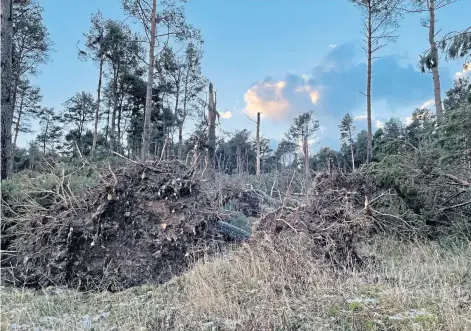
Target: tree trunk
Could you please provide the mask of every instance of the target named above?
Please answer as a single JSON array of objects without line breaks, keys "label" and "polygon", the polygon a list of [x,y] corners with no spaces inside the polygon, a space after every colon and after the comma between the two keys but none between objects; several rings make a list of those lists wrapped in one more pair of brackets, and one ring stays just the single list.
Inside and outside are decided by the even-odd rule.
[{"label": "tree trunk", "polygon": [[[175,118],[178,126],[179,132],[179,136],[178,155],[178,159],[181,160],[181,156],[180,151],[182,144],[182,140],[180,140],[180,126],[182,125],[181,120],[180,118],[179,120],[178,111],[179,102],[180,88],[179,83],[177,83],[176,90],[175,98],[174,115]],[[173,133],[172,136],[173,138]]]},{"label": "tree trunk", "polygon": [[[118,116],[117,121],[117,137],[118,145],[121,146],[121,126],[122,114],[122,110],[124,98],[124,86],[121,86],[121,94],[119,98]],[[120,84],[123,85],[124,83]]]},{"label": "tree trunk", "polygon": [[118,80],[119,64],[118,66],[115,70],[115,75],[113,85],[113,107],[111,119],[110,134],[110,149],[112,152],[115,151],[116,145],[116,115],[118,108]]},{"label": "tree trunk", "polygon": [[442,103],[441,98],[441,93],[440,78],[438,68],[438,52],[437,45],[435,41],[435,0],[430,0],[429,5],[429,15],[430,19],[429,26],[429,41],[434,62],[435,62],[432,68],[432,72],[434,88],[434,96],[436,111],[437,119],[440,120],[443,115]]},{"label": "tree trunk", "polygon": [[93,153],[96,147],[97,142],[98,128],[99,115],[101,98],[101,92],[102,78],[103,70],[104,56],[101,56],[99,68],[99,77],[97,93],[97,103],[95,111],[94,128],[93,141],[91,151],[91,153]]},{"label": "tree trunk", "polygon": [[309,180],[310,176],[309,156],[309,154],[308,137],[306,134],[303,138],[304,159],[305,176],[306,180]]},{"label": "tree trunk", "polygon": [[9,177],[10,173],[10,161],[12,153],[12,124],[14,107],[13,109],[12,80],[12,64],[13,20],[13,5],[12,0],[2,0],[1,5],[1,114],[1,153],[0,151],[1,165],[0,175],[1,179],[5,179]]},{"label": "tree trunk", "polygon": [[113,106],[113,109],[111,117],[110,137],[110,149],[111,151],[115,151],[116,147],[116,131],[115,133],[116,127],[116,122],[117,104]]},{"label": "tree trunk", "polygon": [[24,94],[21,95],[20,103],[18,111],[17,120],[15,124],[14,132],[14,136],[12,148],[14,148],[16,147],[17,139],[19,132],[21,120],[22,111],[24,102]]},{"label": "tree trunk", "polygon": [[183,151],[183,121],[179,121],[178,128],[178,160],[182,161]]},{"label": "tree trunk", "polygon": [[208,133],[208,168],[215,170],[215,155],[216,137],[215,133],[216,103],[214,96],[213,88],[213,84],[211,82],[209,85],[209,92],[208,115],[209,126]]},{"label": "tree trunk", "polygon": [[43,145],[43,154],[46,154],[46,144],[48,132],[50,122],[50,118],[48,118],[46,123],[46,127],[44,132]]},{"label": "tree trunk", "polygon": [[108,142],[109,134],[110,125],[110,121],[111,103],[111,98],[108,98],[107,116],[106,122],[105,135],[105,141]]},{"label": "tree trunk", "polygon": [[237,171],[237,175],[241,175],[241,167],[242,160],[240,146],[237,146],[236,153],[236,159]]},{"label": "tree trunk", "polygon": [[179,123],[179,131],[178,152],[178,159],[182,161],[183,152],[183,148],[182,133],[184,122],[186,118],[187,114],[187,109],[188,89],[188,75],[189,69],[187,69],[187,73],[185,79],[184,95],[183,104],[183,113]]},{"label": "tree trunk", "polygon": [[259,176],[261,175],[261,160],[260,141],[260,112],[258,112],[257,115],[257,119],[256,138],[256,175]]},{"label": "tree trunk", "polygon": [[372,12],[371,3],[369,3],[368,14],[368,29],[367,33],[368,37],[367,44],[368,42],[367,49],[367,88],[366,92],[367,104],[367,128],[368,132],[367,143],[367,163],[371,162],[372,158],[372,132],[371,95],[372,68],[372,39],[373,35],[372,26]]},{"label": "tree trunk", "polygon": [[351,153],[352,163],[352,168],[354,172],[355,169],[354,152],[353,147],[353,141],[350,127],[349,129],[349,136]]},{"label": "tree trunk", "polygon": [[141,156],[144,161],[149,154],[150,138],[150,119],[152,111],[152,95],[153,85],[154,63],[154,53],[156,34],[156,6],[157,8],[156,0],[152,0],[152,6],[151,29],[150,36],[149,57],[148,76],[147,83],[146,98],[146,102],[142,140]]}]

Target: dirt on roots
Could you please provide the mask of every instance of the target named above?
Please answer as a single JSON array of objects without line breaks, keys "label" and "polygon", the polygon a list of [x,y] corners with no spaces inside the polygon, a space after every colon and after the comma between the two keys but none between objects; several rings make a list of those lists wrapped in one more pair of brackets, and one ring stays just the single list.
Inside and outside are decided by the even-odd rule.
[{"label": "dirt on roots", "polygon": [[283,206],[262,218],[255,231],[256,235],[262,235],[268,233],[275,236],[291,236],[295,233],[308,235],[312,242],[312,254],[320,259],[326,260],[334,266],[344,268],[350,268],[361,265],[365,257],[360,253],[358,244],[364,239],[370,237],[374,229],[374,220],[365,207],[365,194],[369,189],[368,182],[361,178],[352,178],[340,173],[321,174],[315,178],[312,189],[306,198],[304,203],[294,208]]},{"label": "dirt on roots", "polygon": [[84,290],[120,290],[145,283],[162,283],[181,273],[198,254],[189,250],[199,245],[208,250],[228,241],[217,229],[218,213],[213,201],[201,189],[200,183],[192,177],[192,172],[177,162],[153,164],[134,164],[102,177],[109,185],[99,185],[77,199],[72,208],[61,205],[55,206],[41,215],[31,215],[30,219],[18,229],[16,237],[10,245],[9,250],[17,252],[12,256],[2,258],[2,282],[19,286],[39,287],[64,285]]}]

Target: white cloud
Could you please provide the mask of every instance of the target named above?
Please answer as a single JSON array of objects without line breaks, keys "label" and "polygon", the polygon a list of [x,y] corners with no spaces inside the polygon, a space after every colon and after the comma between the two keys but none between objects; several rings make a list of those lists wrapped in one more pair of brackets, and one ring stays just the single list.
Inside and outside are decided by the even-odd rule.
[{"label": "white cloud", "polygon": [[254,117],[258,112],[262,112],[262,115],[277,120],[282,119],[286,114],[290,106],[290,104],[283,94],[283,91],[286,86],[286,81],[279,81],[277,82],[265,82],[257,84],[248,89],[244,95],[244,98],[246,105],[243,112]]},{"label": "white cloud", "polygon": [[333,49],[337,47],[337,45],[335,44],[331,44],[330,43],[329,48]]},{"label": "white cloud", "polygon": [[232,112],[230,111],[226,111],[222,113],[220,113],[220,117],[226,119],[230,119],[232,116]]},{"label": "white cloud", "polygon": [[379,129],[384,127],[384,122],[383,122],[379,120],[375,120],[375,126],[378,130]]},{"label": "white cloud", "polygon": [[360,116],[355,116],[354,119],[354,121],[366,120],[367,119],[367,115],[358,115]]},{"label": "white cloud", "polygon": [[319,98],[319,91],[311,86],[309,85],[305,85],[295,89],[295,92],[298,93],[307,93],[309,96],[312,104],[316,104]]}]

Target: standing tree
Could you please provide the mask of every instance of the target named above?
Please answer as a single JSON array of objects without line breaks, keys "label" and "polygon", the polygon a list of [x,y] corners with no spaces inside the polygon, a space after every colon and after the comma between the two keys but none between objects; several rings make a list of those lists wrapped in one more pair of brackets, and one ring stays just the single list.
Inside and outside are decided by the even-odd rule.
[{"label": "standing tree", "polygon": [[342,141],[346,141],[350,144],[350,148],[352,161],[352,169],[355,170],[355,164],[354,155],[353,142],[352,133],[355,130],[354,121],[352,117],[348,112],[343,118],[340,125],[339,125],[341,136]]},{"label": "standing tree", "polygon": [[31,86],[29,80],[22,80],[19,82],[17,95],[18,101],[15,106],[14,112],[13,123],[13,147],[16,147],[17,139],[20,132],[27,133],[31,132],[30,124],[29,120],[34,116],[39,114],[40,108],[40,104],[42,100],[41,92],[39,87],[35,86]]},{"label": "standing tree", "polygon": [[42,146],[44,155],[48,146],[53,150],[56,144],[60,142],[60,139],[62,135],[62,126],[60,125],[61,117],[56,115],[53,108],[43,108],[38,115],[39,123],[41,127],[40,132],[36,138],[36,139]]},{"label": "standing tree", "polygon": [[439,46],[436,39],[439,32],[436,29],[436,11],[456,1],[457,0],[411,0],[412,9],[406,11],[411,12],[423,12],[427,13],[427,18],[422,20],[421,24],[428,29],[428,41],[430,46],[429,50],[422,55],[420,57],[419,65],[422,71],[430,70],[433,78],[435,107],[437,119],[440,120],[443,116],[443,109],[441,95],[441,87],[439,71]]},{"label": "standing tree", "polygon": [[103,69],[106,57],[107,45],[108,40],[105,35],[106,30],[103,18],[99,10],[96,14],[92,15],[91,20],[92,25],[88,33],[85,34],[86,39],[86,43],[85,45],[89,53],[82,50],[79,51],[79,58],[91,58],[95,62],[99,62],[99,73],[97,91],[97,96],[94,121],[93,141],[91,150],[92,154],[96,147],[98,132],[98,125],[100,114],[101,93],[102,87],[102,83]]},{"label": "standing tree", "polygon": [[189,108],[190,104],[194,104],[197,100],[197,96],[202,92],[206,84],[206,79],[202,76],[201,66],[202,50],[198,48],[196,43],[190,42],[186,48],[184,65],[183,88],[183,108],[178,111],[177,121],[178,127],[178,156],[180,160],[182,160],[183,154],[183,127],[187,118],[190,113]]},{"label": "standing tree", "polygon": [[2,20],[1,29],[2,39],[1,43],[2,55],[2,136],[1,140],[2,144],[1,152],[2,156],[2,166],[1,177],[6,178],[9,172],[9,167],[12,150],[12,131],[13,113],[16,106],[17,92],[20,81],[26,79],[28,74],[34,75],[38,73],[38,65],[44,63],[48,60],[48,52],[50,51],[52,43],[49,38],[49,34],[42,22],[42,9],[38,2],[33,0],[11,1],[13,0],[2,0]]},{"label": "standing tree", "polygon": [[168,0],[162,1],[158,11],[157,4],[157,0],[122,0],[124,9],[139,21],[143,25],[146,36],[146,42],[149,46],[147,80],[146,101],[142,139],[141,157],[144,159],[148,156],[149,152],[151,131],[150,126],[152,111],[152,93],[154,80],[155,48],[160,45],[158,38],[162,37],[166,38],[166,42],[163,42],[164,46],[168,46],[170,37],[176,38],[178,42],[195,36],[199,33],[190,26],[186,24],[184,11],[182,7],[178,4],[186,0]]},{"label": "standing tree", "polygon": [[2,0],[1,5],[1,138],[0,136],[1,144],[1,180],[6,179],[9,175],[9,168],[12,148],[11,144],[12,132],[11,133],[14,107],[12,85],[12,79],[13,73],[12,62],[13,56],[12,52],[13,36],[13,4],[12,0]]},{"label": "standing tree", "polygon": [[77,144],[80,154],[82,147],[82,138],[86,130],[86,125],[92,121],[94,117],[96,107],[96,103],[93,97],[90,93],[80,92],[66,101],[65,106],[63,117],[63,121],[70,124],[74,125],[73,132],[73,140]]},{"label": "standing tree", "polygon": [[307,181],[310,177],[309,156],[309,139],[319,128],[319,121],[314,118],[314,113],[312,110],[302,114],[295,118],[293,123],[289,129],[288,133],[286,135],[287,141],[297,141],[301,143],[304,156],[304,162],[305,176]]},{"label": "standing tree", "polygon": [[109,149],[114,152],[121,138],[121,124],[126,78],[130,73],[138,72],[138,59],[142,50],[137,36],[132,32],[128,26],[118,21],[110,20],[105,21],[105,33],[104,31],[106,49],[105,53],[107,66],[109,70],[109,80],[108,85],[104,90],[104,96],[107,97],[110,105],[108,111],[112,111],[109,117],[108,129],[109,139]]},{"label": "standing tree", "polygon": [[363,19],[365,42],[366,46],[362,47],[367,56],[367,82],[366,87],[368,139],[367,152],[367,162],[372,161],[372,139],[373,141],[372,126],[371,92],[372,86],[372,64],[375,53],[385,46],[389,42],[394,41],[398,38],[394,34],[398,27],[401,13],[399,9],[402,0],[349,0],[361,8]]},{"label": "standing tree", "polygon": [[[176,56],[171,47],[164,47],[157,66],[157,69],[159,76],[165,79],[165,83],[169,90],[169,96],[173,96],[173,116],[179,127],[183,127],[184,118],[182,121],[180,114],[182,113],[180,101],[182,96],[182,89],[185,67],[184,60]],[[178,158],[181,160],[180,150],[182,146],[182,141],[179,139],[179,151]]]},{"label": "standing tree", "polygon": [[275,151],[274,155],[277,162],[282,166],[286,166],[288,167],[292,165],[296,149],[296,145],[293,141],[289,141],[285,139],[282,139],[279,143],[276,150]]}]

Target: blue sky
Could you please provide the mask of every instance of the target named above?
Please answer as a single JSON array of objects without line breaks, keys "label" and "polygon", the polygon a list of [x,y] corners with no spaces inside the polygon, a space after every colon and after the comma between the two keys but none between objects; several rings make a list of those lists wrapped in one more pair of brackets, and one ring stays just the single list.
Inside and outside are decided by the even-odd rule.
[{"label": "blue sky", "polygon": [[[230,111],[232,116],[221,120],[222,129],[230,131],[247,128],[254,129],[254,123],[246,118],[259,110],[263,111],[261,129],[264,136],[274,140],[280,139],[295,116],[314,108],[322,128],[313,142],[314,150],[321,146],[339,147],[338,122],[347,111],[357,117],[356,124],[358,131],[366,126],[364,116],[365,100],[359,91],[364,91],[366,71],[361,45],[362,41],[361,18],[359,11],[346,0],[189,0],[186,6],[188,22],[201,30],[204,40],[203,73],[213,82],[218,94],[219,112]],[[80,61],[77,57],[77,42],[83,40],[83,33],[88,31],[90,15],[99,9],[106,18],[124,20],[120,0],[82,0],[78,1],[40,0],[44,8],[44,20],[53,40],[55,52],[51,53],[51,62],[41,68],[42,73],[32,81],[41,87],[44,95],[44,105],[61,110],[63,102],[80,90],[96,93],[98,71],[94,64]],[[433,92],[431,75],[417,72],[418,54],[427,48],[427,30],[420,25],[420,15],[406,16],[399,31],[399,40],[381,50],[373,67],[373,116],[376,128],[393,115],[405,120],[415,108],[429,103]],[[444,32],[466,28],[471,10],[471,0],[462,0],[439,11],[437,24]],[[450,87],[456,73],[463,69],[460,60],[447,63],[442,61],[441,72],[443,91]],[[24,146],[33,136],[22,135],[19,143]]]}]

